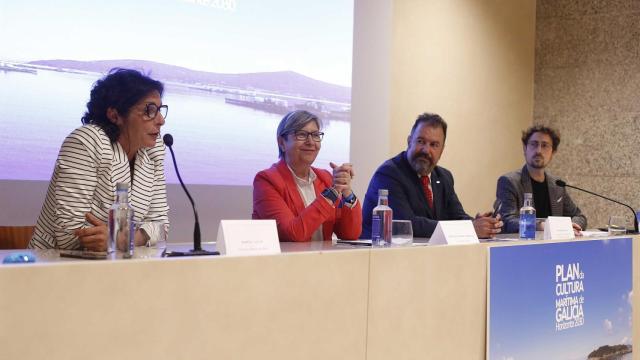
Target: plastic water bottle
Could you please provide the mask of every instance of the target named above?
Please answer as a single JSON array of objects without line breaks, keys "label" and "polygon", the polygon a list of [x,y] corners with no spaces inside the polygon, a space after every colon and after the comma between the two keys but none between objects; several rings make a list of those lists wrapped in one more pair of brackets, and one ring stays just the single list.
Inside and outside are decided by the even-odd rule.
[{"label": "plastic water bottle", "polygon": [[524,206],[520,209],[519,228],[519,235],[520,239],[535,239],[536,225],[536,211],[533,205],[533,200],[532,193],[524,193]]},{"label": "plastic water bottle", "polygon": [[134,235],[133,216],[134,212],[132,207],[128,200],[128,195],[129,185],[125,183],[116,183],[116,201],[111,207],[109,211],[109,236],[108,251],[113,252],[117,250],[119,244],[124,253],[123,258],[131,258],[133,255],[134,245]]},{"label": "plastic water bottle", "polygon": [[372,216],[372,246],[387,246],[391,244],[392,236],[392,210],[388,205],[388,189],[379,189],[378,205],[373,209]]}]

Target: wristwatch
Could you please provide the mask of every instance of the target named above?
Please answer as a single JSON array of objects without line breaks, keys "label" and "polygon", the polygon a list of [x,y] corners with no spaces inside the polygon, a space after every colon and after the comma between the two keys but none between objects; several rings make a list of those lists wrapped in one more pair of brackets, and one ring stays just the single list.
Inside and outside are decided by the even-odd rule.
[{"label": "wristwatch", "polygon": [[356,200],[356,196],[355,196],[354,192],[350,192],[352,193],[348,196],[347,197],[343,197],[344,202],[350,204],[350,205],[354,204]]},{"label": "wristwatch", "polygon": [[328,187],[323,190],[321,194],[321,195],[326,198],[330,200],[333,204],[334,203],[338,200],[339,195],[335,189],[330,187]]}]

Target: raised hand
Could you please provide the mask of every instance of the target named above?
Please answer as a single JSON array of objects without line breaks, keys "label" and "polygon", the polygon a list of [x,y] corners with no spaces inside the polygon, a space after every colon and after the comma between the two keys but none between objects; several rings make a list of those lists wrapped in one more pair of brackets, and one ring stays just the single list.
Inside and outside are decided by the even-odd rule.
[{"label": "raised hand", "polygon": [[333,171],[333,187],[340,193],[344,196],[348,196],[352,193],[351,184],[351,180],[355,175],[352,164],[348,163],[345,163],[339,166],[332,162],[330,162],[330,166]]}]

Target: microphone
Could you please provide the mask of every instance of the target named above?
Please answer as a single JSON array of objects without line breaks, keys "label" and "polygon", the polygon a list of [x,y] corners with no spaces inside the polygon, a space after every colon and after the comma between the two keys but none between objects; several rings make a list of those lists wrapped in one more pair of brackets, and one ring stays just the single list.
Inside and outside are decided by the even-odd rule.
[{"label": "microphone", "polygon": [[638,221],[635,210],[629,205],[621,202],[590,191],[574,186],[567,184],[564,180],[556,179],[555,184],[561,187],[567,187],[579,190],[587,193],[604,199],[624,206],[631,210],[633,214],[634,224],[634,232],[638,234]]},{"label": "microphone", "polygon": [[177,177],[192,206],[194,214],[195,220],[193,240],[194,244],[194,248],[188,252],[169,251],[165,251],[162,255],[171,257],[178,256],[189,256],[212,255],[220,255],[217,251],[214,252],[203,250],[201,246],[201,235],[198,215],[195,204],[180,175],[172,147],[173,143],[173,139],[172,135],[167,133],[163,137],[163,141],[170,151]]}]

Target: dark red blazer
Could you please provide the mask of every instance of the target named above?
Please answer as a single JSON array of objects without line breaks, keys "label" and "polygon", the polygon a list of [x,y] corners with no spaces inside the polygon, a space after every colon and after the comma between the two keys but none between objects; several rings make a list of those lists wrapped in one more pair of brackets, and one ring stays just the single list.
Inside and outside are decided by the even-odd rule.
[{"label": "dark red blazer", "polygon": [[341,239],[357,239],[361,233],[362,217],[360,200],[351,209],[339,199],[333,206],[320,194],[324,189],[332,185],[332,176],[328,171],[311,167],[317,176],[314,182],[316,198],[308,207],[304,207],[304,201],[299,192],[292,173],[285,162],[282,160],[272,165],[269,169],[261,171],[255,176],[253,184],[253,219],[276,219],[277,227],[280,241],[310,241],[313,232],[322,224],[324,240],[330,240],[334,232]]}]

